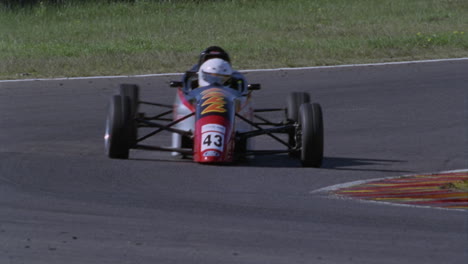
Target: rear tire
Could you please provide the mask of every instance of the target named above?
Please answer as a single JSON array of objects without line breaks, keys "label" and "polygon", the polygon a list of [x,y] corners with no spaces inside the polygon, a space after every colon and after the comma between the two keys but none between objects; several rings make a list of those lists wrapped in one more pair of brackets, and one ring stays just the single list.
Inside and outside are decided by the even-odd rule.
[{"label": "rear tire", "polygon": [[119,95],[114,95],[111,99],[107,118],[106,122],[105,143],[105,147],[106,153],[109,158],[118,159],[128,159],[129,155],[128,122],[129,113],[130,109],[129,104],[129,100],[122,100],[122,97]]},{"label": "rear tire", "polygon": [[293,92],[288,95],[287,100],[287,104],[286,115],[287,119],[297,122],[298,121],[299,111],[300,106],[304,103],[309,103],[310,101],[310,97],[308,93],[302,92]]},{"label": "rear tire", "polygon": [[181,147],[184,148],[193,148],[193,139],[190,138],[190,137],[182,135],[181,142]]},{"label": "rear tire", "polygon": [[[300,106],[304,103],[310,103],[310,97],[308,93],[302,92],[293,92],[288,95],[286,105],[287,106],[286,111],[286,117],[288,121],[298,122],[299,110]],[[296,139],[296,135],[295,131],[291,131],[288,135],[288,144],[292,147],[290,148],[295,148],[297,145]],[[289,157],[298,158],[300,155],[299,151],[294,151],[289,153]]]},{"label": "rear tire", "polygon": [[299,114],[299,121],[301,132],[301,152],[300,159],[303,167],[313,167],[317,168],[321,167],[323,159],[324,140],[323,129],[323,120],[321,106],[316,103],[311,104],[309,103],[305,103],[300,107]]}]

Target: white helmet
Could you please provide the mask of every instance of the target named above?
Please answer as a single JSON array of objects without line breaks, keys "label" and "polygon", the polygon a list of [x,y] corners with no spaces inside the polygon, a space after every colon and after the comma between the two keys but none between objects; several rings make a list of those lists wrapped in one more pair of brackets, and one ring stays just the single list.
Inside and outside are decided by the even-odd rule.
[{"label": "white helmet", "polygon": [[227,61],[218,58],[214,58],[206,61],[200,66],[198,74],[198,78],[199,86],[205,86],[216,83],[223,85],[231,78],[232,73],[232,69],[230,65]]}]

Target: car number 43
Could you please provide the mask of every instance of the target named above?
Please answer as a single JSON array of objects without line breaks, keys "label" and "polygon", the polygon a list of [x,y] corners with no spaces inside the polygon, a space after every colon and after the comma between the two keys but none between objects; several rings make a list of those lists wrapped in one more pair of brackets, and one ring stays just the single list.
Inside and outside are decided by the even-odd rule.
[{"label": "car number 43", "polygon": [[202,134],[202,151],[206,150],[207,149],[216,149],[220,151],[224,150],[223,149],[224,139],[224,135],[220,133],[214,132],[207,132]]}]

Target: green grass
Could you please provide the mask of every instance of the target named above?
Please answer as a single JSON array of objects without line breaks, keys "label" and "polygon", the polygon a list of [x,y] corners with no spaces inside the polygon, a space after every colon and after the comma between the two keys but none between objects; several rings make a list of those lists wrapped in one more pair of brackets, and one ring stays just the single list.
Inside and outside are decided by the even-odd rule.
[{"label": "green grass", "polygon": [[127,3],[70,5],[61,7],[41,6],[32,9],[12,11],[0,10],[0,79],[101,75],[117,75],[174,72],[184,71],[195,63],[198,53],[207,46],[216,45],[224,47],[230,54],[237,69],[326,65],[456,57],[468,57],[468,0],[273,0],[175,1],[148,1],[140,0],[133,4]]}]

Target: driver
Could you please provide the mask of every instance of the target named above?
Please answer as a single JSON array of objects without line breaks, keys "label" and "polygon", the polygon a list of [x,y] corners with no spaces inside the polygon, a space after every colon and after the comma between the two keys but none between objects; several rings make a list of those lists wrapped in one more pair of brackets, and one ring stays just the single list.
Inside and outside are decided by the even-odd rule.
[{"label": "driver", "polygon": [[246,91],[245,84],[246,84],[244,76],[240,73],[232,69],[231,64],[230,56],[225,50],[218,46],[210,46],[201,52],[197,64],[193,66],[191,70],[186,73],[186,78],[190,79],[195,78],[196,81],[192,82],[191,87],[193,90],[197,87],[205,86],[216,82],[223,85],[239,91]]},{"label": "driver", "polygon": [[204,62],[199,68],[198,73],[198,81],[199,87],[206,86],[213,84],[216,84],[226,86],[231,86],[231,83],[230,83],[233,71],[229,63],[223,59],[217,58],[212,58],[214,59],[209,59]]},{"label": "driver", "polygon": [[198,64],[194,67],[193,71],[198,71],[198,67],[199,67],[205,62],[210,59],[217,58],[221,59],[228,62],[230,65],[231,61],[229,55],[225,50],[220,47],[216,46],[210,46],[200,53]]},{"label": "driver", "polygon": [[232,70],[230,58],[227,52],[223,49],[217,46],[211,46],[201,52],[199,58],[198,63],[193,66],[190,70],[186,71],[182,79],[184,84],[188,91],[195,89],[198,87],[202,86],[203,80],[199,82],[200,68],[204,63],[210,60],[215,59],[220,59],[226,62],[227,65],[223,63],[223,67],[227,68],[229,66],[231,74],[231,78],[220,84],[226,85],[233,89],[237,90],[244,94],[248,93],[246,85],[247,83],[243,75],[237,71]]}]

